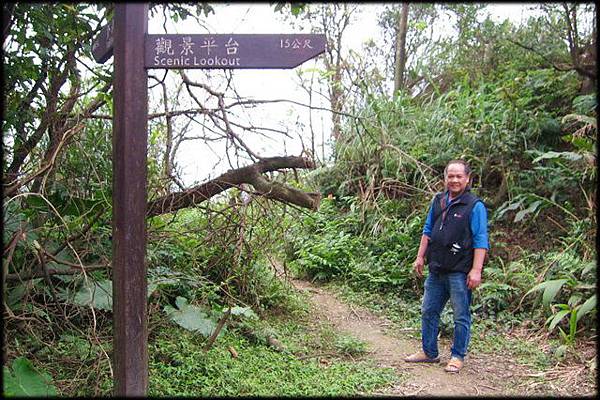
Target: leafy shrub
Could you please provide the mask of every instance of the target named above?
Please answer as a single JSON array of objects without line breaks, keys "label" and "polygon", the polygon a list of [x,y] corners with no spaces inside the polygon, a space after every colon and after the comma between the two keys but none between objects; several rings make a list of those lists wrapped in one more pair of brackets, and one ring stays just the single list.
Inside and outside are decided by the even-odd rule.
[{"label": "leafy shrub", "polygon": [[483,276],[483,281],[479,288],[473,295],[472,310],[483,318],[489,318],[496,321],[503,320],[513,320],[519,318],[516,305],[527,290],[535,283],[537,267],[533,257],[528,257],[525,255],[520,259],[507,263],[500,258],[491,258],[489,264],[485,265]]},{"label": "leafy shrub", "polygon": [[564,341],[568,344],[573,343],[579,322],[586,323],[594,327],[596,323],[596,316],[595,312],[596,300],[595,264],[593,261],[585,262],[577,255],[569,250],[560,252],[548,254],[549,263],[540,276],[543,281],[533,286],[524,296],[537,292],[541,294],[541,299],[546,315],[550,312],[546,322],[551,332],[557,326]]},{"label": "leafy shrub", "polygon": [[245,208],[230,207],[228,203],[215,202],[214,211],[202,212],[196,209],[182,210],[175,216],[159,216],[151,220],[154,240],[149,240],[148,249],[149,273],[160,287],[156,295],[166,298],[160,302],[175,305],[175,299],[180,296],[210,307],[216,304],[222,304],[232,297],[240,304],[246,304],[258,311],[274,307],[285,307],[288,295],[281,284],[272,279],[274,274],[263,260],[276,250],[275,239],[280,227],[273,228],[277,222],[273,214],[278,210],[267,209],[258,199]]},{"label": "leafy shrub", "polygon": [[[303,220],[303,228],[296,227],[290,237],[286,256],[299,273],[318,280],[342,280],[355,287],[377,291],[388,291],[403,288],[414,290],[414,276],[412,272],[412,263],[415,257],[422,229],[423,218],[419,215],[402,218],[398,215],[402,208],[396,200],[379,199],[373,207],[358,208],[358,201],[354,199],[346,199],[338,204],[333,200],[326,199],[318,213]],[[347,211],[342,211],[337,207],[345,207]]]},{"label": "leafy shrub", "polygon": [[597,106],[597,99],[595,94],[591,94],[589,95],[585,95],[577,96],[573,99],[572,106],[573,112],[577,114],[584,115],[593,115]]},{"label": "leafy shrub", "polygon": [[50,375],[44,372],[41,372],[35,369],[31,361],[23,357],[19,357],[13,361],[11,367],[3,366],[3,395],[9,397],[22,397],[26,396],[37,397],[42,397],[56,396],[57,393],[56,388],[52,383],[52,379]]},{"label": "leafy shrub", "polygon": [[354,253],[360,246],[359,240],[351,235],[342,231],[326,231],[321,238],[311,243],[307,240],[298,252],[298,264],[306,273],[318,280],[326,280],[336,277],[342,277],[346,275],[349,270],[350,264],[353,263]]},{"label": "leafy shrub", "polygon": [[[403,296],[414,295],[416,284],[411,265],[417,250],[425,213],[432,194],[441,189],[440,180],[445,163],[452,158],[464,158],[472,165],[477,193],[489,204],[489,217],[492,224],[505,218],[511,221],[511,228],[544,235],[548,240],[540,247],[568,249],[584,263],[593,255],[595,164],[595,96],[577,96],[579,82],[575,73],[562,73],[551,69],[502,68],[486,80],[468,79],[457,81],[443,93],[426,98],[414,99],[401,93],[393,98],[371,97],[360,114],[363,119],[355,123],[349,120],[343,140],[335,142],[335,164],[314,172],[308,176],[324,195],[334,194],[334,200],[326,200],[314,219],[302,219],[302,227],[296,226],[285,256],[309,276],[343,281],[358,290],[380,291],[386,293],[404,289]],[[519,320],[532,311],[541,327],[547,318],[536,299],[524,294],[545,279],[539,274],[547,268],[547,254],[536,253],[537,247],[522,252],[518,259],[493,257],[485,268],[483,284],[474,299],[474,312],[497,321]],[[556,304],[569,304],[572,286],[564,285],[564,296]],[[558,271],[564,274],[570,269],[564,261]],[[583,315],[578,323],[587,323]]]}]

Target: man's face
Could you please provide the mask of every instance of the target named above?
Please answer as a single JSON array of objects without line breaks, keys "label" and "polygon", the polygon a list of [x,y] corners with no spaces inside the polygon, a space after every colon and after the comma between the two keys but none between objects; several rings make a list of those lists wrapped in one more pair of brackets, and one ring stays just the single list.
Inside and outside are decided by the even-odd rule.
[{"label": "man's face", "polygon": [[445,179],[445,184],[453,198],[461,194],[466,188],[468,184],[470,176],[465,173],[464,165],[458,164],[453,163],[448,165],[446,174]]}]

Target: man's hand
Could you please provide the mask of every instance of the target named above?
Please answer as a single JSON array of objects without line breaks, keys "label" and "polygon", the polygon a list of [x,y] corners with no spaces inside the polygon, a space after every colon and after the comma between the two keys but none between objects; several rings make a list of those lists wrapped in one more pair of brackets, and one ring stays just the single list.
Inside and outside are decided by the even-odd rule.
[{"label": "man's hand", "polygon": [[467,285],[469,289],[474,289],[481,284],[481,274],[486,253],[488,249],[480,248],[474,248],[474,254],[473,265],[467,277]]},{"label": "man's hand", "polygon": [[467,277],[467,285],[470,290],[474,289],[480,285],[481,283],[481,270],[472,269],[468,274]]},{"label": "man's hand", "polygon": [[424,262],[424,257],[420,256],[417,256],[413,264],[415,271],[419,277],[423,277],[423,271],[425,260]]},{"label": "man's hand", "polygon": [[415,271],[419,277],[423,277],[423,270],[425,262],[424,256],[426,253],[430,239],[427,235],[423,234],[420,241],[419,248],[417,252],[417,256],[413,264]]}]

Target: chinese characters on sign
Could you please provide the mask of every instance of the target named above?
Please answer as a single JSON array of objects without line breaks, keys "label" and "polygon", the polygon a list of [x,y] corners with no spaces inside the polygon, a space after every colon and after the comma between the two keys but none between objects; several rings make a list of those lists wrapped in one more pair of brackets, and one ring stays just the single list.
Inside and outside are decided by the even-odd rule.
[{"label": "chinese characters on sign", "polygon": [[294,48],[292,49],[308,48],[312,49],[311,43],[311,39],[305,39],[302,41],[299,39],[295,39],[291,40],[288,38],[284,39],[280,39],[280,48]]},{"label": "chinese characters on sign", "polygon": [[145,68],[178,68],[182,69],[195,68],[227,68],[292,68],[322,53],[325,49],[325,36],[320,34],[227,34],[183,35],[166,34],[162,35],[147,35],[145,46]]},{"label": "chinese characters on sign", "polygon": [[157,55],[164,54],[170,55],[174,55],[172,47],[172,41],[169,39],[160,38],[156,40],[156,42],[155,51]]}]

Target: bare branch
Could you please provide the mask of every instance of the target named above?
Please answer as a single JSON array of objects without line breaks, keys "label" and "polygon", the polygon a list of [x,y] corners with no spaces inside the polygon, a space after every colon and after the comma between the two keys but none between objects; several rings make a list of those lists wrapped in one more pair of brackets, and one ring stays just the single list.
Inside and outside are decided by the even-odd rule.
[{"label": "bare branch", "polygon": [[[233,143],[237,142],[247,153],[254,160],[260,160],[262,158],[250,149],[248,145],[233,131],[230,124],[226,113],[224,101],[224,94],[215,91],[207,85],[200,83],[191,81],[183,71],[181,71],[181,75],[184,83],[185,83],[189,93],[200,106],[200,104],[197,99],[192,94],[190,87],[191,86],[199,87],[205,90],[210,94],[217,97],[219,109],[221,112],[221,120],[226,124],[224,129],[215,123],[215,125],[224,131],[231,139]],[[209,115],[212,119],[213,115]]]}]

